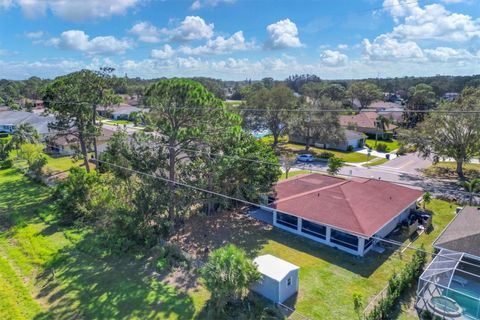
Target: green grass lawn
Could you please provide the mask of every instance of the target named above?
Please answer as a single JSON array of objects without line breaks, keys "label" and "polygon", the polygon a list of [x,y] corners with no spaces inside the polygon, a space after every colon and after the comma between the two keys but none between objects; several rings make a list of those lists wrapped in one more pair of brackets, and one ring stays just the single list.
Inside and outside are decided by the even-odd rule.
[{"label": "green grass lawn", "polygon": [[[340,158],[346,162],[356,163],[365,162],[370,160],[377,158],[373,156],[367,157],[369,155],[356,152],[350,152],[334,150],[327,149],[329,150],[314,147],[310,147],[309,152],[318,155],[323,152],[328,152],[333,153],[336,157]],[[281,145],[280,147],[285,150],[292,151],[297,153],[305,149],[305,145],[294,144],[290,143],[286,143]]]},{"label": "green grass lawn", "polygon": [[125,125],[134,124],[134,122],[127,120],[117,120],[110,119],[102,121],[107,124],[112,124]]},{"label": "green grass lawn", "polygon": [[83,164],[83,160],[80,160],[74,161],[72,157],[51,157],[50,155],[46,155],[47,160],[47,164],[46,167],[52,171],[58,171],[62,172],[68,170],[74,166],[80,166]]},{"label": "green grass lawn", "polygon": [[[428,177],[448,179],[458,179],[458,176],[456,172],[456,162],[440,162],[427,168],[423,170],[424,175]],[[463,165],[464,175],[469,179],[480,178],[480,164],[467,163]]]},{"label": "green grass lawn", "polygon": [[[395,150],[399,148],[399,144],[397,140],[387,141],[378,140],[377,144],[378,143],[381,143],[387,145],[387,152],[390,152]],[[375,149],[375,139],[366,139],[366,146],[367,144],[370,148]]]},{"label": "green grass lawn", "polygon": [[130,254],[113,256],[93,249],[99,246],[94,234],[84,230],[63,227],[56,223],[54,212],[56,207],[48,200],[52,190],[29,181],[14,169],[0,170],[0,319],[7,319],[134,319],[192,319],[197,310],[201,309],[208,296],[201,288],[192,296],[181,292],[149,275],[145,269],[145,257],[140,251],[134,256]]},{"label": "green grass lawn", "polygon": [[[288,178],[291,178],[298,175],[303,174],[307,174],[312,172],[308,170],[291,170],[290,172],[289,170]],[[283,172],[279,180],[285,180],[287,178],[285,172]]]},{"label": "green grass lawn", "polygon": [[[50,201],[51,189],[36,184],[26,179],[16,169],[0,170],[0,319],[69,319],[73,318],[90,319],[191,319],[197,317],[209,295],[202,286],[196,286],[184,293],[146,272],[146,255],[140,251],[135,254],[111,255],[97,248],[101,247],[96,236],[87,230],[63,227],[56,222],[55,205]],[[363,259],[276,229],[257,229],[247,232],[237,229],[236,236],[228,240],[245,249],[251,257],[261,254],[269,253],[300,266],[300,288],[298,296],[291,302],[299,312],[313,319],[356,319],[352,304],[352,293],[361,293],[366,303],[386,285],[388,278],[411,259],[412,251],[406,251],[402,256],[389,250],[382,254],[370,252]],[[427,208],[434,212],[434,230],[429,234],[422,234],[413,246],[424,244],[429,251],[433,241],[453,217],[456,205],[434,199]],[[410,319],[410,300],[406,300],[396,316],[400,319]]]},{"label": "green grass lawn", "polygon": [[364,167],[371,167],[380,165],[385,163],[389,161],[388,159],[384,158],[380,158],[373,161],[363,164]]}]

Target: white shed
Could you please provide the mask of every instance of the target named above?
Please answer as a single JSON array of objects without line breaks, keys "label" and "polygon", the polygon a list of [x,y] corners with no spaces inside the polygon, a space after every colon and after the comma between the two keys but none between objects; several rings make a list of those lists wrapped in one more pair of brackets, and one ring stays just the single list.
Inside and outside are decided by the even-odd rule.
[{"label": "white shed", "polygon": [[262,274],[262,279],[251,289],[254,291],[268,299],[277,303],[281,303],[283,302],[298,291],[299,281],[299,267],[293,264],[268,254],[266,255],[260,256],[254,259],[254,262],[257,266],[258,271]]}]

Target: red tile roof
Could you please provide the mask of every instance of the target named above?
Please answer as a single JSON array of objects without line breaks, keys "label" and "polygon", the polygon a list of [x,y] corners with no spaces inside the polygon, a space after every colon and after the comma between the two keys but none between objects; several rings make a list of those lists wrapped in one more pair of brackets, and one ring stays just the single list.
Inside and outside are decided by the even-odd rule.
[{"label": "red tile roof", "polygon": [[308,174],[299,176],[277,183],[276,188],[276,200],[271,206],[279,211],[301,217],[311,221],[326,225],[366,237],[370,237],[376,233],[386,224],[402,212],[422,195],[421,191],[379,180],[369,179],[355,179],[349,180],[318,174]]}]

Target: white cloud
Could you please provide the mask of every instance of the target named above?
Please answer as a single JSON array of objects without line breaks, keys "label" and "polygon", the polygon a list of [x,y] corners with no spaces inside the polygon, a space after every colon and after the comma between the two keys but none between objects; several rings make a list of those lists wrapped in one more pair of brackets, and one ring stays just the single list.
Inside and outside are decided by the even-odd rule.
[{"label": "white cloud", "polygon": [[340,44],[336,47],[339,49],[344,50],[349,48],[348,44]]},{"label": "white cloud", "polygon": [[225,3],[230,4],[235,2],[237,0],[195,0],[192,4],[190,8],[193,10],[197,10],[202,8],[205,7],[215,7],[221,3]]},{"label": "white cloud", "polygon": [[287,18],[288,19],[281,20],[275,23],[268,25],[266,29],[267,29],[268,36],[269,38],[266,44],[267,47],[274,49],[291,48],[304,46],[301,42],[298,36],[298,30],[294,22]]},{"label": "white cloud", "polygon": [[370,60],[381,60],[388,61],[386,60],[405,59],[421,59],[424,57],[422,49],[415,42],[411,41],[407,41],[401,42],[387,34],[383,34],[375,38],[373,42],[371,42],[367,39],[364,39],[363,42],[365,54]]},{"label": "white cloud", "polygon": [[418,2],[417,0],[411,1],[413,0],[384,0],[383,5],[383,9],[390,13],[390,15],[394,18],[395,22],[399,22],[399,18],[404,17],[412,13],[412,11],[416,8],[418,8]]},{"label": "white cloud", "polygon": [[159,29],[150,23],[148,22],[140,22],[136,24],[128,31],[128,32],[137,36],[139,41],[151,43],[156,43],[161,41],[162,37],[161,38],[162,33]]},{"label": "white cloud", "polygon": [[321,54],[321,60],[326,66],[335,67],[344,66],[348,60],[348,56],[338,51],[326,50]]},{"label": "white cloud", "polygon": [[467,50],[463,49],[457,49],[446,47],[438,47],[434,49],[424,49],[425,54],[428,56],[431,61],[436,61],[447,62],[453,60],[461,60],[476,59],[475,55]]},{"label": "white cloud", "polygon": [[256,47],[253,42],[246,42],[242,31],[238,31],[231,36],[226,38],[219,36],[214,39],[209,39],[205,45],[200,46],[192,48],[187,46],[180,47],[179,52],[189,55],[219,54],[223,54],[230,53],[236,51],[242,51]]},{"label": "white cloud", "polygon": [[480,37],[480,22],[473,20],[472,16],[456,13],[452,13],[445,9],[442,5],[436,4],[424,6],[424,9],[420,8],[416,8],[412,14],[406,17],[404,23],[395,27],[392,32],[395,36],[410,39],[430,39],[446,41],[467,41],[475,37]]},{"label": "white cloud", "polygon": [[30,18],[35,18],[45,14],[48,8],[54,15],[61,17],[63,19],[73,21],[78,21],[93,18],[105,18],[113,15],[124,14],[130,9],[139,4],[142,0],[65,0],[0,0],[2,5],[7,4],[16,3],[22,10],[25,15]]},{"label": "white cloud", "polygon": [[168,30],[164,29],[163,32],[171,36],[172,40],[185,41],[197,40],[202,39],[210,39],[213,35],[214,25],[213,23],[207,24],[201,17],[197,16],[187,16],[180,24],[180,25],[172,30]]},{"label": "white cloud", "polygon": [[78,30],[69,30],[64,32],[57,38],[52,38],[45,43],[47,44],[61,49],[68,50],[79,51],[91,55],[108,55],[122,53],[127,49],[131,47],[132,45],[131,41],[124,39],[120,40],[112,36],[99,36],[91,39],[84,31]]},{"label": "white cloud", "polygon": [[166,44],[163,47],[163,49],[153,49],[151,52],[151,57],[155,59],[166,59],[170,58],[174,55],[175,51],[170,45]]},{"label": "white cloud", "polygon": [[30,39],[37,39],[37,40],[43,37],[44,33],[43,31],[37,31],[33,32],[29,32],[25,34],[26,37]]}]

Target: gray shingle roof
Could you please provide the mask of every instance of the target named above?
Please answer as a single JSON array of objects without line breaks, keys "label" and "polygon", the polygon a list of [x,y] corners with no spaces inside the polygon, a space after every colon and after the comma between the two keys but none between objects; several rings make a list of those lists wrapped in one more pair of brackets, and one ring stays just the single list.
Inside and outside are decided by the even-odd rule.
[{"label": "gray shingle roof", "polygon": [[47,116],[43,116],[28,112],[22,111],[0,111],[0,124],[5,125],[13,125],[17,126],[23,123],[30,123],[34,127],[35,127],[40,134],[45,134],[49,133],[48,127],[48,123],[55,121],[55,117],[52,115]]},{"label": "gray shingle roof", "polygon": [[480,209],[476,207],[472,207],[466,206],[461,210],[434,243],[434,247],[467,253],[472,255],[480,257]]}]

